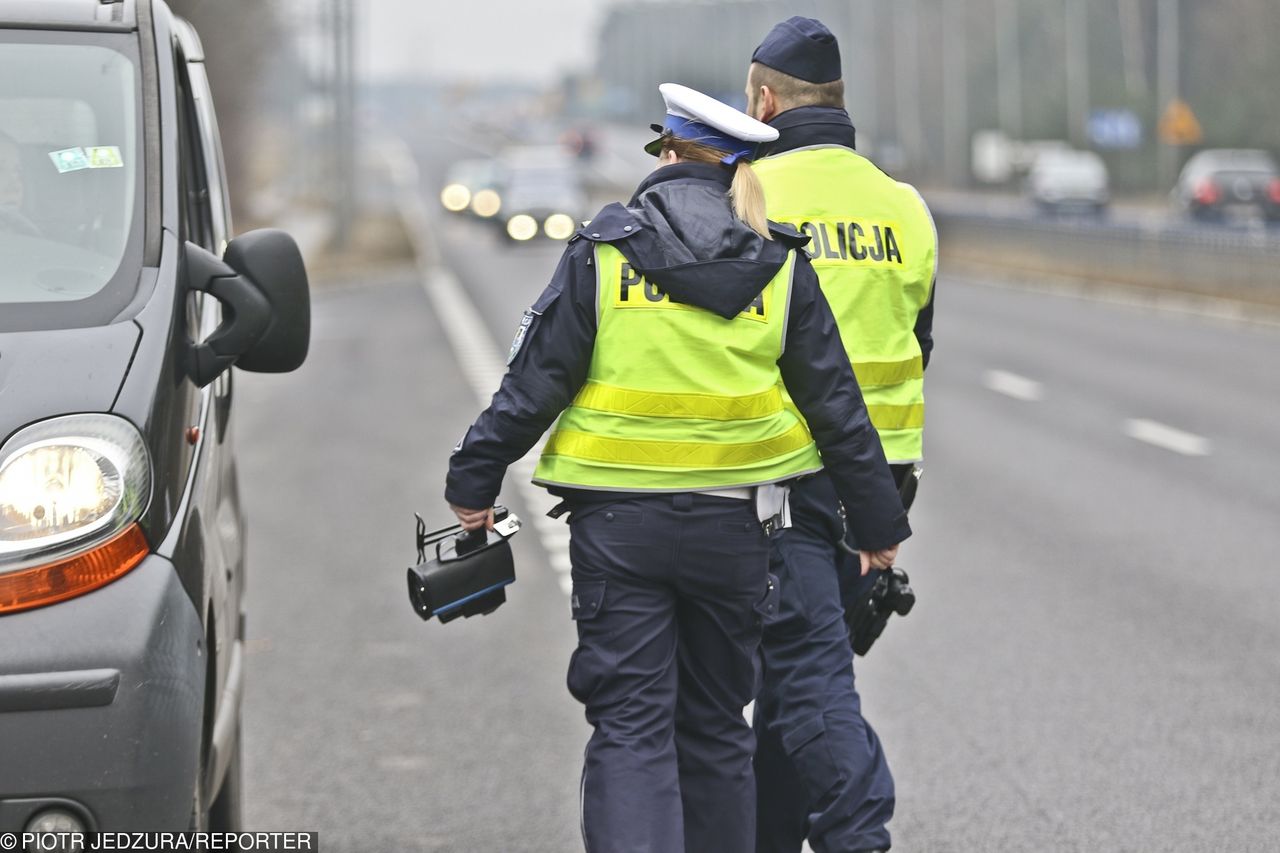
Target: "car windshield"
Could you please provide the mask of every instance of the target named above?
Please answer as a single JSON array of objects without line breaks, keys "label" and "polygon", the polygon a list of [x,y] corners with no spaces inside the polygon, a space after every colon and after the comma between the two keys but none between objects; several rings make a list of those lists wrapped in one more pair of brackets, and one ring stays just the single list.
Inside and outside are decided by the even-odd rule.
[{"label": "car windshield", "polygon": [[1266,152],[1249,150],[1211,150],[1195,155],[1185,167],[1183,180],[1196,180],[1208,177],[1221,178],[1224,173],[1241,173],[1253,178],[1263,175],[1271,175],[1276,173],[1275,164]]},{"label": "car windshield", "polygon": [[499,181],[497,165],[493,161],[481,160],[468,160],[454,164],[449,171],[449,181],[463,185],[471,189],[493,188]]},{"label": "car windshield", "polygon": [[565,172],[539,172],[519,173],[512,176],[505,194],[505,205],[512,211],[524,209],[549,208],[574,216],[578,215],[583,204],[581,188],[574,174]]},{"label": "car windshield", "polygon": [[80,326],[109,322],[130,299],[136,287],[141,260],[142,202],[141,128],[135,43],[128,35],[63,32],[0,31],[0,330]]}]

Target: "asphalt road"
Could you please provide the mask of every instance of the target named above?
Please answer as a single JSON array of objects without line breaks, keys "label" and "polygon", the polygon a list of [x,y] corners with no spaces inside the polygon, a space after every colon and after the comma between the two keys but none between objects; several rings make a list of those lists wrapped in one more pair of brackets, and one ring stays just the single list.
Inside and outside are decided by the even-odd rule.
[{"label": "asphalt road", "polygon": [[[1280,464],[1275,427],[1280,420],[1280,340],[1276,332],[944,278],[939,285],[936,355],[928,379],[928,466],[903,558],[921,600],[909,618],[895,622],[857,671],[866,714],[880,732],[899,783],[894,849],[910,851],[1268,851],[1280,835],[1280,580],[1271,562],[1280,551]],[[587,727],[562,682],[574,638],[549,526],[530,527],[516,539],[519,580],[496,615],[444,625],[417,621],[405,601],[403,569],[412,559],[412,510],[445,523],[441,494],[448,453],[480,406],[415,269],[316,292],[314,352],[300,372],[288,377],[237,375],[237,424],[245,498],[251,518],[248,683],[245,712],[250,827],[317,830],[329,851],[569,851],[578,849],[576,784]],[[441,217],[432,223],[433,265],[451,273],[478,312],[494,353],[503,353],[521,313],[543,287],[560,253],[556,245],[510,246],[478,223]],[[441,164],[459,145],[422,148],[424,194],[432,201]],[[509,499],[522,515],[531,511],[509,477]]]}]

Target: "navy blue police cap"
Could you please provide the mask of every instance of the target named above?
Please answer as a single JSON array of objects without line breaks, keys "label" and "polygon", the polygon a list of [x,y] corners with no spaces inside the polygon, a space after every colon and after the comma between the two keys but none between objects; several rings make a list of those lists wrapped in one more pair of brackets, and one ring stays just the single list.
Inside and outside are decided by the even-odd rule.
[{"label": "navy blue police cap", "polygon": [[842,77],[839,47],[836,37],[825,25],[816,19],[794,16],[774,26],[753,53],[752,60],[788,75],[816,84],[832,82]]}]

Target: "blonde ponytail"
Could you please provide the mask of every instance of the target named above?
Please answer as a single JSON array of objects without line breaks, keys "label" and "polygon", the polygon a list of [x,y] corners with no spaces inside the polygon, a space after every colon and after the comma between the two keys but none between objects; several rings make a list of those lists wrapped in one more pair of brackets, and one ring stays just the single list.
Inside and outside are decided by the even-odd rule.
[{"label": "blonde ponytail", "polygon": [[[764,189],[757,176],[747,161],[739,160],[736,165],[729,195],[736,216],[768,241],[773,239],[768,229]],[[715,164],[720,164],[728,154],[723,150],[694,141],[677,138],[667,134],[663,139],[663,154],[674,152],[679,160]]]},{"label": "blonde ponytail", "polygon": [[767,240],[773,240],[767,225],[766,202],[764,189],[750,164],[744,160],[738,160],[729,194],[732,201],[735,215]]}]

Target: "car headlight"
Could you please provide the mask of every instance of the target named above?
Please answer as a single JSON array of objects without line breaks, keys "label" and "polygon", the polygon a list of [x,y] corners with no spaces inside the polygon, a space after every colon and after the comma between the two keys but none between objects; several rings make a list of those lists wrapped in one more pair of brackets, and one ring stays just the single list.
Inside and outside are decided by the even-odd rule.
[{"label": "car headlight", "polygon": [[443,188],[440,198],[442,204],[449,212],[460,212],[465,210],[471,202],[472,194],[466,186],[458,183],[452,183]]},{"label": "car headlight", "polygon": [[574,219],[562,212],[548,216],[544,223],[544,232],[546,236],[554,240],[566,240],[574,233],[575,227]]},{"label": "car headlight", "polygon": [[519,241],[528,241],[538,234],[538,223],[532,216],[525,214],[517,214],[510,219],[507,224],[508,235],[513,239]]},{"label": "car headlight", "polygon": [[490,218],[494,216],[500,211],[502,202],[498,193],[491,189],[482,189],[475,193],[471,202],[471,209],[478,216],[485,218]]},{"label": "car headlight", "polygon": [[37,607],[79,595],[108,583],[136,566],[150,549],[137,523],[150,500],[151,470],[146,446],[136,427],[120,417],[102,414],[80,414],[46,420],[19,431],[0,448],[0,614]]}]

